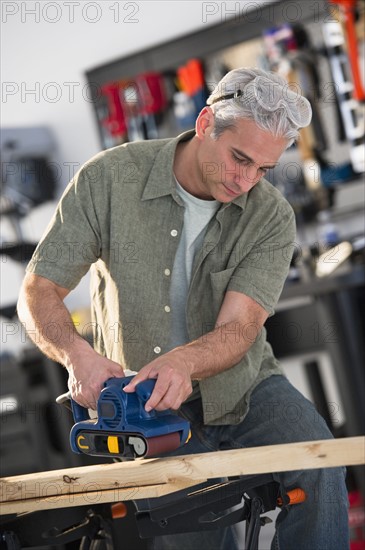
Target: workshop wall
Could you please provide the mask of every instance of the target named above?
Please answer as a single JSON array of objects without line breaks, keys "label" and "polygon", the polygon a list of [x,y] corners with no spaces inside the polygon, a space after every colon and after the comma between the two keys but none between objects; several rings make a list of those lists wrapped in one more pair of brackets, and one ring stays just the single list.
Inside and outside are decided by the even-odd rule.
[{"label": "workshop wall", "polygon": [[41,3],[31,2],[8,2],[14,10],[3,8],[2,42],[5,48],[2,54],[3,105],[2,127],[47,126],[52,130],[59,149],[58,154],[59,162],[64,168],[61,178],[62,187],[67,183],[70,163],[81,164],[101,149],[92,113],[89,88],[84,74],[87,69],[121,56],[127,55],[220,21],[223,15],[221,10],[204,15],[201,2],[166,1],[144,2],[103,2],[76,3],[73,9],[65,3],[59,1],[60,9],[51,8],[57,3],[47,3],[48,9],[44,10]]},{"label": "workshop wall", "polygon": [[[82,163],[98,152],[101,148],[93,113],[90,90],[85,74],[85,70],[123,55],[128,55],[200,28],[220,22],[225,15],[221,10],[203,12],[202,2],[120,2],[105,1],[99,2],[76,3],[73,8],[67,3],[59,2],[59,9],[54,8],[56,3],[47,3],[47,9],[38,2],[9,2],[2,6],[2,119],[1,128],[16,128],[46,127],[52,136],[54,144],[49,159],[57,165],[57,195],[60,195],[72,175]],[[32,210],[20,223],[24,238],[33,242],[39,239],[50,219],[55,203],[50,202]],[[15,303],[24,271],[22,266],[7,259],[3,266],[1,293],[1,304]],[[76,292],[67,299],[68,306],[72,309],[85,307],[89,301],[87,275]],[[1,221],[1,242],[13,242],[17,237],[13,225],[4,217]],[[4,348],[13,350],[19,345],[18,341],[7,338]]]}]

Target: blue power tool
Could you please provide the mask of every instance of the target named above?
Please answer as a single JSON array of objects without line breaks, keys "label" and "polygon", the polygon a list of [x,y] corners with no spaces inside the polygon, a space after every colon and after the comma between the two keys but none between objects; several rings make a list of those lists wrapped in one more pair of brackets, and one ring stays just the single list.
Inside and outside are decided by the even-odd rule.
[{"label": "blue power tool", "polygon": [[[151,379],[139,383],[133,393],[127,393],[122,390],[134,376],[128,376],[121,378],[110,378],[105,382],[97,403],[97,418],[90,418],[88,410],[71,399],[71,405],[75,423],[70,432],[70,439],[71,447],[74,452],[97,456],[117,457],[129,459],[156,456],[166,452],[174,450],[186,443],[190,436],[190,427],[189,423],[170,410],[146,412],[144,408],[145,404],[151,395],[156,381]],[[62,398],[57,401],[62,402]]]}]

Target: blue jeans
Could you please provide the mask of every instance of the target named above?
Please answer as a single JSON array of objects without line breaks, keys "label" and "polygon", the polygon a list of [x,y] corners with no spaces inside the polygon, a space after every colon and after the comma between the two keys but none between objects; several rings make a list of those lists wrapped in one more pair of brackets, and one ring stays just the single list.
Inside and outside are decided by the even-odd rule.
[{"label": "blue jeans", "polygon": [[[172,456],[239,448],[332,438],[331,433],[311,402],[295,389],[284,376],[274,375],[262,382],[252,393],[249,413],[239,425],[219,426],[207,426],[203,424],[201,400],[197,400],[182,406],[181,414],[190,421],[192,429],[192,437],[186,446],[168,454]],[[305,502],[291,506],[281,511],[277,518],[275,535],[270,550],[349,550],[348,499],[345,481],[345,468],[327,468],[323,469],[285,472],[272,475],[286,491],[299,487],[305,491],[307,498]],[[156,537],[149,544],[149,550],[240,550],[234,530],[229,528],[216,531],[204,531]]]}]

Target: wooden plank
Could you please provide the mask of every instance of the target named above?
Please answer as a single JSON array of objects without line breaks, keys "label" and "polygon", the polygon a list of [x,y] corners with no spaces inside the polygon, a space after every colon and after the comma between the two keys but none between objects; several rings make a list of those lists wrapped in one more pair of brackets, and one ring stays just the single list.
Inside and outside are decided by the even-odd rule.
[{"label": "wooden plank", "polygon": [[[365,464],[365,436],[357,437],[294,443],[214,452],[176,457],[137,460],[130,462],[97,465],[9,477],[0,479],[0,500],[2,504],[2,514],[9,513],[9,503],[32,501],[27,510],[38,510],[37,505],[48,499],[50,503],[54,496],[52,507],[74,506],[73,499],[87,499],[90,494],[100,494],[106,491],[105,498],[110,498],[113,493],[120,492],[125,500],[129,499],[148,498],[154,490],[157,496],[175,491],[182,487],[214,478],[319,468]],[[64,494],[67,498],[61,498]]]},{"label": "wooden plank", "polygon": [[63,494],[46,497],[39,497],[22,500],[18,500],[5,502],[0,502],[0,515],[13,514],[24,514],[36,511],[55,509],[68,507],[85,506],[91,507],[98,504],[150,498],[157,498],[173,492],[195,486],[197,481],[188,481],[184,482],[178,481],[172,485],[170,484],[162,484],[139,486],[137,487],[108,489],[100,491],[92,491],[81,493]]}]

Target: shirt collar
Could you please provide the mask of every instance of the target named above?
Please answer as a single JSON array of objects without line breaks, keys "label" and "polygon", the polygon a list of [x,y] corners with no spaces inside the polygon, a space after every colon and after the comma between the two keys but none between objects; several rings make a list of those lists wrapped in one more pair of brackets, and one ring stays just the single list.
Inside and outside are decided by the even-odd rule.
[{"label": "shirt collar", "polygon": [[175,182],[173,176],[173,165],[176,148],[178,143],[192,138],[195,134],[195,130],[189,130],[168,141],[159,151],[156,157],[150,173],[144,190],[142,196],[141,200],[147,200],[156,198],[171,194],[175,196]]},{"label": "shirt collar", "polygon": [[[141,200],[148,200],[168,195],[172,195],[176,199],[177,195],[175,187],[175,181],[173,175],[173,165],[176,148],[179,142],[191,139],[195,134],[195,130],[189,130],[170,140],[161,148],[156,157],[150,173],[144,190],[142,195]],[[237,205],[243,210],[246,204],[248,194],[246,193],[230,202],[222,204],[220,211],[221,211],[233,204]]]}]

